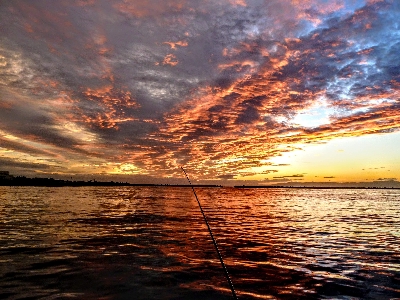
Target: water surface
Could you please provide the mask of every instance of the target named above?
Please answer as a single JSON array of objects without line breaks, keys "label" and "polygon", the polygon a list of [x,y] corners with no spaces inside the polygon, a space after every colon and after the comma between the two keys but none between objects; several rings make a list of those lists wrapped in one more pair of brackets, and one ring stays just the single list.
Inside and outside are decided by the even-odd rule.
[{"label": "water surface", "polygon": [[[0,187],[0,298],[15,299],[231,299],[231,295],[213,245],[191,189],[166,187],[63,187],[57,188],[35,187]],[[400,298],[400,190],[350,190],[197,188],[196,192],[202,204],[240,299],[383,299]]]}]

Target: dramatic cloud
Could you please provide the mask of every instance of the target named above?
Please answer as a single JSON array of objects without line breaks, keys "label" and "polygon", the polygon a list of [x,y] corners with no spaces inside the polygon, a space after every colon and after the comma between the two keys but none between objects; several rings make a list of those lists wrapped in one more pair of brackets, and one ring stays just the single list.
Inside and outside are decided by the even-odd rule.
[{"label": "dramatic cloud", "polygon": [[[65,174],[138,174],[155,177],[174,177],[179,171],[178,165],[185,165],[194,178],[236,179],[277,173],[276,167],[288,168],[287,164],[273,165],[271,159],[310,143],[324,143],[335,138],[396,132],[400,127],[400,4],[396,1],[350,1],[286,0],[196,1],[192,0],[158,1],[87,1],[13,0],[0,3],[0,157],[6,169]],[[272,178],[303,178],[302,173]]]}]

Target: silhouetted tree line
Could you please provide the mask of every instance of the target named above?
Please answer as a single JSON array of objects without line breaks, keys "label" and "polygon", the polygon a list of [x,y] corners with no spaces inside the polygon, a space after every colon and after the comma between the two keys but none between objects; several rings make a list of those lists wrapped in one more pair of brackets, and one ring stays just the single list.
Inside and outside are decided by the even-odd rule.
[{"label": "silhouetted tree line", "polygon": [[[66,180],[50,178],[28,178],[24,176],[14,176],[10,175],[8,171],[0,171],[0,186],[36,186],[57,187],[70,186],[74,187],[83,186],[160,186],[183,187],[191,187],[188,185],[181,185],[159,184],[133,184],[125,182],[103,181],[89,180],[91,181],[80,181]],[[199,187],[221,187],[221,185],[193,185]]]},{"label": "silhouetted tree line", "polygon": [[0,185],[3,186],[47,186],[51,187],[72,186],[125,186],[131,184],[124,182],[113,182],[115,181],[106,182],[93,180],[89,181],[72,181],[59,179],[49,178],[28,178],[24,176],[18,176],[10,178],[0,178]]}]

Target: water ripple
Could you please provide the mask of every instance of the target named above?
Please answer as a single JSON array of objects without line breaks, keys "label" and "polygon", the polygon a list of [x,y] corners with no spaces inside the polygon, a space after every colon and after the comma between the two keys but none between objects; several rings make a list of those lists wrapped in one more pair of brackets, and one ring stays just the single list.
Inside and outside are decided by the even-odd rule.
[{"label": "water ripple", "polygon": [[[0,298],[13,299],[231,299],[230,293],[206,227],[190,189],[165,187],[155,188],[125,187],[44,188],[24,187],[0,187]],[[240,299],[381,299],[400,298],[400,192],[395,190],[345,190],[200,188],[197,192],[229,271]]]}]

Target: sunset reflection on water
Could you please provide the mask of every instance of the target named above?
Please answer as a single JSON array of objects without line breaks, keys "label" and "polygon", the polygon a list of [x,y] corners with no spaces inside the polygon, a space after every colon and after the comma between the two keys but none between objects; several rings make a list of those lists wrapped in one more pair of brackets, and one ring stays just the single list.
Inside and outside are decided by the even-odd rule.
[{"label": "sunset reflection on water", "polygon": [[[0,206],[2,217],[0,232],[0,259],[2,263],[0,270],[0,297],[7,299],[51,297],[97,299],[231,299],[230,292],[213,245],[191,189],[167,187],[98,187],[64,188],[1,187]],[[300,299],[343,298],[383,299],[400,297],[400,196],[399,190],[258,189],[213,188],[195,188],[202,204],[240,299]]]}]

